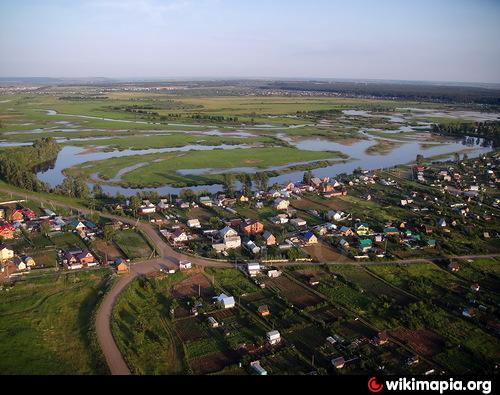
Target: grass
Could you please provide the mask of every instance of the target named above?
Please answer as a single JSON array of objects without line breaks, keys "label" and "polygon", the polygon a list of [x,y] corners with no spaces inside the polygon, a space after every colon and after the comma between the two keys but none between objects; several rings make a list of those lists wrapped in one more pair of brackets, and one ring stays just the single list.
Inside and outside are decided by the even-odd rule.
[{"label": "grass", "polygon": [[111,321],[112,331],[118,346],[133,374],[184,374],[190,372],[185,356],[185,351],[173,328],[169,313],[172,300],[170,291],[173,285],[184,278],[184,273],[178,272],[164,279],[153,280],[142,277],[138,281],[134,281],[121,295],[114,308]]},{"label": "grass", "polygon": [[159,186],[169,184],[177,186],[186,186],[221,182],[222,175],[213,174],[201,175],[181,175],[175,171],[182,169],[228,169],[240,167],[253,167],[263,170],[270,166],[277,166],[286,165],[294,162],[317,161],[325,159],[334,159],[344,156],[338,152],[327,152],[305,151],[292,148],[276,147],[265,148],[201,151],[193,151],[178,153],[136,155],[113,158],[94,162],[87,162],[66,170],[67,174],[80,174],[88,177],[92,174],[97,172],[101,178],[112,179],[121,169],[140,163],[148,163],[147,165],[135,170],[130,171],[123,175],[121,184],[131,186]]},{"label": "grass", "polygon": [[126,230],[123,230],[115,234],[114,239],[115,242],[120,248],[128,257],[129,259],[134,260],[132,259],[146,258],[150,256],[152,251],[148,244],[142,235],[134,230],[130,229]]},{"label": "grass", "polygon": [[256,285],[249,280],[247,276],[240,271],[231,269],[206,268],[205,272],[209,278],[214,280],[215,287],[219,286],[231,294],[231,296],[240,296],[247,293],[253,292],[259,289]]},{"label": "grass", "polygon": [[109,277],[109,272],[105,270],[82,273],[52,274],[43,277],[24,280],[17,283],[9,290],[0,290],[0,351],[2,355],[0,362],[0,369],[3,374],[106,374],[107,368],[96,343],[93,325],[93,315],[100,298],[100,291],[104,290]]}]

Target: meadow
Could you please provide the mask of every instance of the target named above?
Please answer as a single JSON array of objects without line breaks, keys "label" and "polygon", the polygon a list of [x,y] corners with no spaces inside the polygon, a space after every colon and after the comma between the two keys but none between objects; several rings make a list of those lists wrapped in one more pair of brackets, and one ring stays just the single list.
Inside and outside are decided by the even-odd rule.
[{"label": "meadow", "polygon": [[3,356],[0,360],[0,370],[5,374],[107,374],[107,368],[97,342],[93,326],[93,317],[102,294],[110,284],[110,273],[106,270],[95,270],[88,272],[48,274],[19,281],[12,286],[7,284],[1,285],[0,312],[0,351]]}]

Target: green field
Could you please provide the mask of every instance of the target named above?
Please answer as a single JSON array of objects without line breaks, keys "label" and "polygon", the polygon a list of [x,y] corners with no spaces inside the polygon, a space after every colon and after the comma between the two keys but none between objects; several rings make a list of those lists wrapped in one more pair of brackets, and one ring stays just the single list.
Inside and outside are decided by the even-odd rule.
[{"label": "green field", "polygon": [[122,250],[127,256],[130,260],[137,259],[147,259],[151,255],[152,251],[150,247],[147,242],[141,234],[134,230],[131,229],[127,230],[123,230],[115,234],[113,238],[115,242]]},{"label": "green field", "polygon": [[15,284],[11,289],[9,285],[3,285],[0,300],[0,351],[3,356],[0,360],[0,368],[3,374],[107,374],[107,368],[96,342],[93,326],[93,315],[100,297],[100,291],[105,289],[109,279],[109,272],[105,270],[84,273],[58,274],[48,274],[42,277],[23,280]]},{"label": "green field", "polygon": [[270,148],[238,149],[228,150],[194,151],[173,153],[137,155],[114,158],[93,162],[87,162],[73,168],[66,170],[66,174],[89,176],[96,172],[102,179],[112,179],[121,169],[141,163],[146,163],[146,165],[126,173],[122,176],[120,184],[126,186],[159,186],[169,184],[176,186],[185,186],[216,183],[222,181],[222,176],[217,174],[197,175],[182,175],[175,172],[181,169],[227,169],[241,167],[254,167],[261,169],[271,166],[280,166],[295,162],[315,161],[337,159],[344,156],[338,152],[327,152],[305,151],[291,148],[274,147]]}]

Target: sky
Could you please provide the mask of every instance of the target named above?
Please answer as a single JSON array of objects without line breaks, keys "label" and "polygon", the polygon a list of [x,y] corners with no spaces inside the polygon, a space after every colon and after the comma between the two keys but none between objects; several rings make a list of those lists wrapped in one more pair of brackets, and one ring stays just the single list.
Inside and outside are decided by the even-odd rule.
[{"label": "sky", "polygon": [[237,78],[241,77],[296,78],[333,78],[479,82],[500,82],[500,0],[302,0],[0,0],[0,77],[34,77],[186,78],[193,77]]}]

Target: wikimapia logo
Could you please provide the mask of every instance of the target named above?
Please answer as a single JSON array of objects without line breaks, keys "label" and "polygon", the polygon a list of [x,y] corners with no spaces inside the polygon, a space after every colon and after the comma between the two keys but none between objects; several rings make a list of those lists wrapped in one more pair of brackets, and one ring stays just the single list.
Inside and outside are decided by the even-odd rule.
[{"label": "wikimapia logo", "polygon": [[368,381],[368,389],[373,393],[380,393],[385,387],[387,391],[439,391],[440,395],[447,391],[479,391],[484,394],[490,394],[492,391],[492,385],[491,380],[487,380],[483,381],[479,380],[472,380],[464,382],[460,380],[455,381],[452,377],[448,380],[418,380],[414,378],[410,379],[404,378],[400,378],[397,380],[386,380],[385,385],[377,383],[376,377],[371,377]]}]

